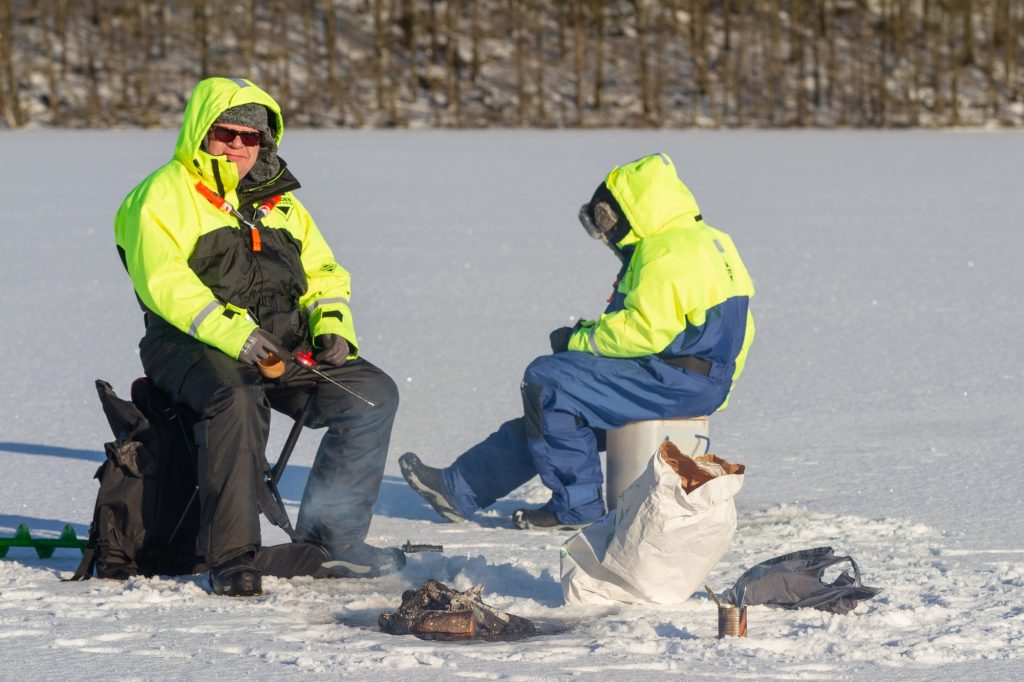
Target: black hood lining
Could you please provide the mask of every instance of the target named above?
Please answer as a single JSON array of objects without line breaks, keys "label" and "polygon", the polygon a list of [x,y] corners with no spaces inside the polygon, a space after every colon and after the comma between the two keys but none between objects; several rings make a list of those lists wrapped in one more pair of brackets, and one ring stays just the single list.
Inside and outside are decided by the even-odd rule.
[{"label": "black hood lining", "polygon": [[595,191],[588,205],[588,213],[591,220],[596,221],[594,209],[599,202],[606,202],[616,214],[617,220],[614,226],[605,233],[610,246],[617,244],[626,237],[632,228],[624,214],[621,206],[603,181]]}]

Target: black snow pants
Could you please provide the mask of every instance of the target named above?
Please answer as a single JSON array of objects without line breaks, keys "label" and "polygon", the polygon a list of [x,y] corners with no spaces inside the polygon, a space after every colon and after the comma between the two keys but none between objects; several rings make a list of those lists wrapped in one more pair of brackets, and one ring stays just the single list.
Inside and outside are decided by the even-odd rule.
[{"label": "black snow pants", "polygon": [[303,539],[323,545],[333,555],[351,543],[365,539],[380,489],[393,421],[398,407],[398,388],[389,376],[369,362],[358,358],[339,367],[321,365],[317,368],[370,401],[374,406],[292,364],[279,380],[266,380],[256,369],[186,336],[159,339],[146,335],[141,344],[141,356],[146,375],[177,404],[186,406],[198,417],[194,431],[198,454],[198,478],[201,515],[197,552],[213,567],[261,546],[258,493],[267,465],[265,454],[272,408],[295,417],[300,413],[308,394],[301,390],[275,390],[283,385],[317,382],[317,394],[307,427],[328,429],[322,439],[303,494],[296,531]]}]

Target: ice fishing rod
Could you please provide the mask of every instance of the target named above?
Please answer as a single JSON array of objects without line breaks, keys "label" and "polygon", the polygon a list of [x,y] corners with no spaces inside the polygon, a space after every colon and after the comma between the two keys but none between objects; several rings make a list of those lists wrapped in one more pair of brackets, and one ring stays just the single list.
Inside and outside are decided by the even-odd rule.
[{"label": "ice fishing rod", "polygon": [[[276,378],[283,373],[285,360],[290,360],[311,373],[345,391],[372,407],[377,405],[357,392],[337,381],[316,367],[317,363],[310,352],[289,352],[290,358],[285,358],[272,354],[265,360],[260,362],[258,368],[263,375],[268,378]],[[282,365],[280,369],[276,368],[279,362]]]}]

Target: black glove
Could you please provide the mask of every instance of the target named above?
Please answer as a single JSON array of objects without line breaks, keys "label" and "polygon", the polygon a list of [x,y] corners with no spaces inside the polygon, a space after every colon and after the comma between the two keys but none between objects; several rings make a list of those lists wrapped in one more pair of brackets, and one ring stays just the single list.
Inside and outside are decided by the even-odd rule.
[{"label": "black glove", "polygon": [[255,365],[273,355],[282,359],[287,358],[287,352],[281,348],[281,341],[271,334],[257,327],[249,336],[244,343],[237,359],[244,363]]},{"label": "black glove", "polygon": [[570,338],[580,327],[580,323],[572,327],[562,327],[551,332],[549,336],[550,345],[553,353],[567,352]]},{"label": "black glove", "polygon": [[315,354],[315,359],[319,362],[331,365],[339,366],[344,364],[350,352],[350,347],[347,341],[343,337],[330,333],[318,335],[314,340],[314,346],[320,349]]}]

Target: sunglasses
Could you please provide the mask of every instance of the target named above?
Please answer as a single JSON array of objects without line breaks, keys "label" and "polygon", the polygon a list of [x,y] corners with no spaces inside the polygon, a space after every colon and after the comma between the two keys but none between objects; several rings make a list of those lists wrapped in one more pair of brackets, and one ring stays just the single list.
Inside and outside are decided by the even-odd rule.
[{"label": "sunglasses", "polygon": [[245,147],[250,147],[259,146],[261,139],[261,133],[258,131],[240,131],[220,126],[214,125],[210,131],[214,139],[225,144],[231,144],[237,136]]}]

